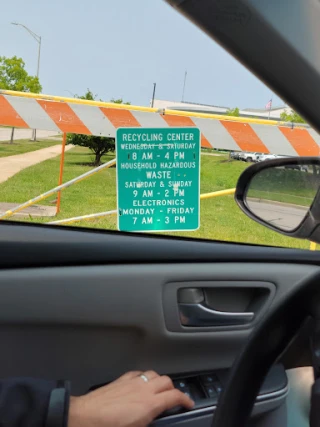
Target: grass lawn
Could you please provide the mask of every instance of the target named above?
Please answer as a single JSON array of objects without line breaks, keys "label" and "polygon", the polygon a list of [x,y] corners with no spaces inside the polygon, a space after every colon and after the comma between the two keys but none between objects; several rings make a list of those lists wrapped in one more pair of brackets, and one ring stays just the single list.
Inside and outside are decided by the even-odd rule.
[{"label": "grass lawn", "polygon": [[275,202],[279,202],[285,204],[289,204],[296,205],[296,207],[309,207],[312,205],[316,192],[311,196],[298,196],[290,194],[279,193],[269,192],[267,191],[249,190],[247,196],[249,198],[256,199],[260,201]]},{"label": "grass lawn", "polygon": [[318,175],[317,170],[314,171],[311,169],[307,172],[285,168],[269,168],[261,171],[253,177],[250,188],[248,192],[248,197],[264,200],[274,201],[291,204],[299,206],[305,206],[310,207],[318,190],[320,183],[320,175]]},{"label": "grass lawn", "polygon": [[5,157],[29,152],[48,147],[55,145],[61,144],[60,140],[45,140],[33,142],[28,140],[16,140],[12,145],[8,142],[0,142],[0,157]]},{"label": "grass lawn", "polygon": [[[310,244],[306,241],[287,238],[268,229],[247,218],[240,210],[234,201],[233,196],[225,196],[201,201],[201,227],[197,232],[169,233],[175,235],[220,240],[309,249]],[[54,219],[60,219],[116,209],[116,193],[115,168],[111,168],[93,176],[63,191],[62,196],[61,213]],[[60,158],[56,157],[22,171],[4,183],[0,185],[0,201],[7,202],[23,202],[52,188],[57,185]],[[201,193],[205,193],[235,187],[239,175],[248,165],[242,162],[234,161],[229,162],[227,156],[216,157],[210,156],[201,156]],[[92,162],[93,156],[87,149],[78,147],[66,153],[64,181],[67,181],[91,169],[83,163]],[[92,221],[83,221],[73,225],[95,228],[116,230],[116,215]],[[49,218],[44,219],[35,218],[35,222],[49,222]],[[104,161],[110,161],[114,156],[104,156]],[[42,203],[46,204],[57,197],[53,196]]]}]

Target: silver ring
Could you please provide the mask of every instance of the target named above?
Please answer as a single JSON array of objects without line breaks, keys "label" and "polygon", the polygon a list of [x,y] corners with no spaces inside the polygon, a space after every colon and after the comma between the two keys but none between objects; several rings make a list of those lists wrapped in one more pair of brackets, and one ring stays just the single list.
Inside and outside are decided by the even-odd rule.
[{"label": "silver ring", "polygon": [[149,383],[149,379],[145,376],[147,375],[142,374],[140,375],[139,375],[142,380],[147,383],[148,381]]}]

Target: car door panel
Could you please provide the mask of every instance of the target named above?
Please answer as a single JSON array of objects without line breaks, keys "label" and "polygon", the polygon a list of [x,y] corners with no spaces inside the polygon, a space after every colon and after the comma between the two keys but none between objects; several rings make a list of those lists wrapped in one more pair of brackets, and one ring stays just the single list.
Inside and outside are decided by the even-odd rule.
[{"label": "car door panel", "polygon": [[[16,365],[29,376],[33,372],[47,376],[53,367],[51,355],[55,353],[60,340],[64,342],[63,351],[55,356],[60,358],[55,375],[71,378],[75,391],[84,392],[90,385],[114,378],[125,370],[132,368],[144,370],[151,368],[167,374],[230,367],[252,328],[248,326],[233,330],[218,329],[172,332],[168,331],[164,318],[163,293],[165,285],[171,282],[201,281],[220,280],[228,284],[228,280],[256,281],[261,277],[277,286],[277,292],[271,304],[275,304],[296,286],[319,269],[313,266],[291,266],[275,264],[264,265],[228,263],[209,263],[203,264],[134,265],[48,268],[44,269],[22,269],[18,271],[2,270],[0,274],[0,338],[12,337],[14,348],[13,356],[9,357],[10,350],[0,352],[0,365],[5,368],[1,375],[12,375]],[[37,345],[42,356],[38,359],[31,356]],[[30,357],[21,360],[21,353],[27,354],[27,346],[30,350]],[[178,305],[175,297],[176,313],[178,318]],[[19,357],[19,363],[14,363],[14,357]],[[13,370],[8,370],[8,360]],[[122,362],[126,355],[127,363]]]},{"label": "car door panel", "polygon": [[[0,262],[0,339],[3,344],[0,354],[0,377],[27,376],[46,378],[67,378],[71,380],[73,394],[85,393],[92,387],[110,382],[126,371],[135,369],[142,370],[153,369],[162,374],[177,375],[188,375],[230,368],[252,330],[270,308],[274,307],[294,289],[319,271],[315,255],[307,251],[276,249],[277,255],[270,248],[169,239],[108,233],[90,233],[83,231],[12,225],[8,234],[0,234],[0,248],[3,256]],[[207,303],[215,310],[227,312],[254,310],[256,315],[253,321],[243,325],[209,326],[194,327],[182,326],[179,310],[179,289],[205,290]],[[285,404],[287,389],[283,386],[276,393],[271,394],[266,401],[257,401],[254,410],[253,426],[263,426],[267,418],[277,416],[273,425],[284,421],[282,408]],[[186,416],[179,414],[158,420],[158,424],[208,426],[215,406],[208,406]],[[26,268],[23,252],[19,252],[11,263],[7,261],[14,242],[22,242],[27,260],[32,257],[33,266]],[[301,263],[288,263],[292,254],[301,259]],[[129,262],[134,252],[135,262]]]},{"label": "car door panel", "polygon": [[[287,425],[287,409],[282,397],[277,400],[276,398],[272,402],[266,403],[256,403],[253,412],[252,417],[247,427],[282,427]],[[182,416],[178,416],[166,419],[156,420],[152,425],[157,427],[169,425],[188,427],[211,427],[214,411],[210,410],[206,411],[195,411],[195,416],[187,418]],[[275,409],[274,405],[277,405]]]}]

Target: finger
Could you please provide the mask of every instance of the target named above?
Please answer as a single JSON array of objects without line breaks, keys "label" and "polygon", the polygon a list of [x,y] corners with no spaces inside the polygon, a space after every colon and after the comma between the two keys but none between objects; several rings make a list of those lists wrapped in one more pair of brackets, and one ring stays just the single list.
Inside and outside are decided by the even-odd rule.
[{"label": "finger", "polygon": [[158,394],[154,396],[153,417],[155,418],[165,411],[173,408],[177,406],[182,406],[190,410],[193,408],[195,403],[187,395],[176,389],[171,390],[167,391]]},{"label": "finger", "polygon": [[145,371],[147,372],[142,372],[135,378],[134,379],[135,383],[139,385],[145,385],[143,386],[149,385],[158,378],[160,378],[160,377],[156,372],[152,371]]},{"label": "finger", "polygon": [[167,376],[158,376],[158,377],[152,380],[149,384],[150,388],[156,393],[159,393],[167,391],[174,389],[174,386],[172,380]]},{"label": "finger", "polygon": [[119,377],[117,381],[128,380],[134,379],[134,378],[138,377],[144,373],[141,371],[131,371],[126,373],[120,377]]},{"label": "finger", "polygon": [[150,370],[142,373],[149,381],[151,381],[155,379],[160,377],[159,374],[154,371]]},{"label": "finger", "polygon": [[126,383],[132,380],[136,379],[142,381],[144,381],[138,377],[144,373],[141,371],[129,371],[121,376],[117,379],[110,383],[97,389],[93,392],[96,395],[100,395],[104,393],[112,387],[119,386],[123,383],[126,382]]}]

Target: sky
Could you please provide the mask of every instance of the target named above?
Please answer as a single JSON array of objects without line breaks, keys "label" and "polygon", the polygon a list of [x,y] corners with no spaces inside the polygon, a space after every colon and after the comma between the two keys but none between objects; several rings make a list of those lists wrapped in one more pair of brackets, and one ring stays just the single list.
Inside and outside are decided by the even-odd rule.
[{"label": "sky", "polygon": [[0,56],[11,57],[15,55],[24,59],[27,71],[32,75],[36,74],[38,46],[35,40],[21,27],[13,26],[10,22],[20,22],[42,37],[40,80],[45,94],[64,96],[74,94],[83,95],[88,88],[101,99],[108,101],[114,98],[121,98],[135,105],[149,106],[152,97],[153,83],[157,83],[156,98],[166,100],[181,101],[185,71],[187,75],[184,101],[234,108],[264,108],[273,95],[273,106],[284,104],[277,96],[218,45],[194,25],[161,0],[15,0],[6,2],[5,12],[0,15]]}]

